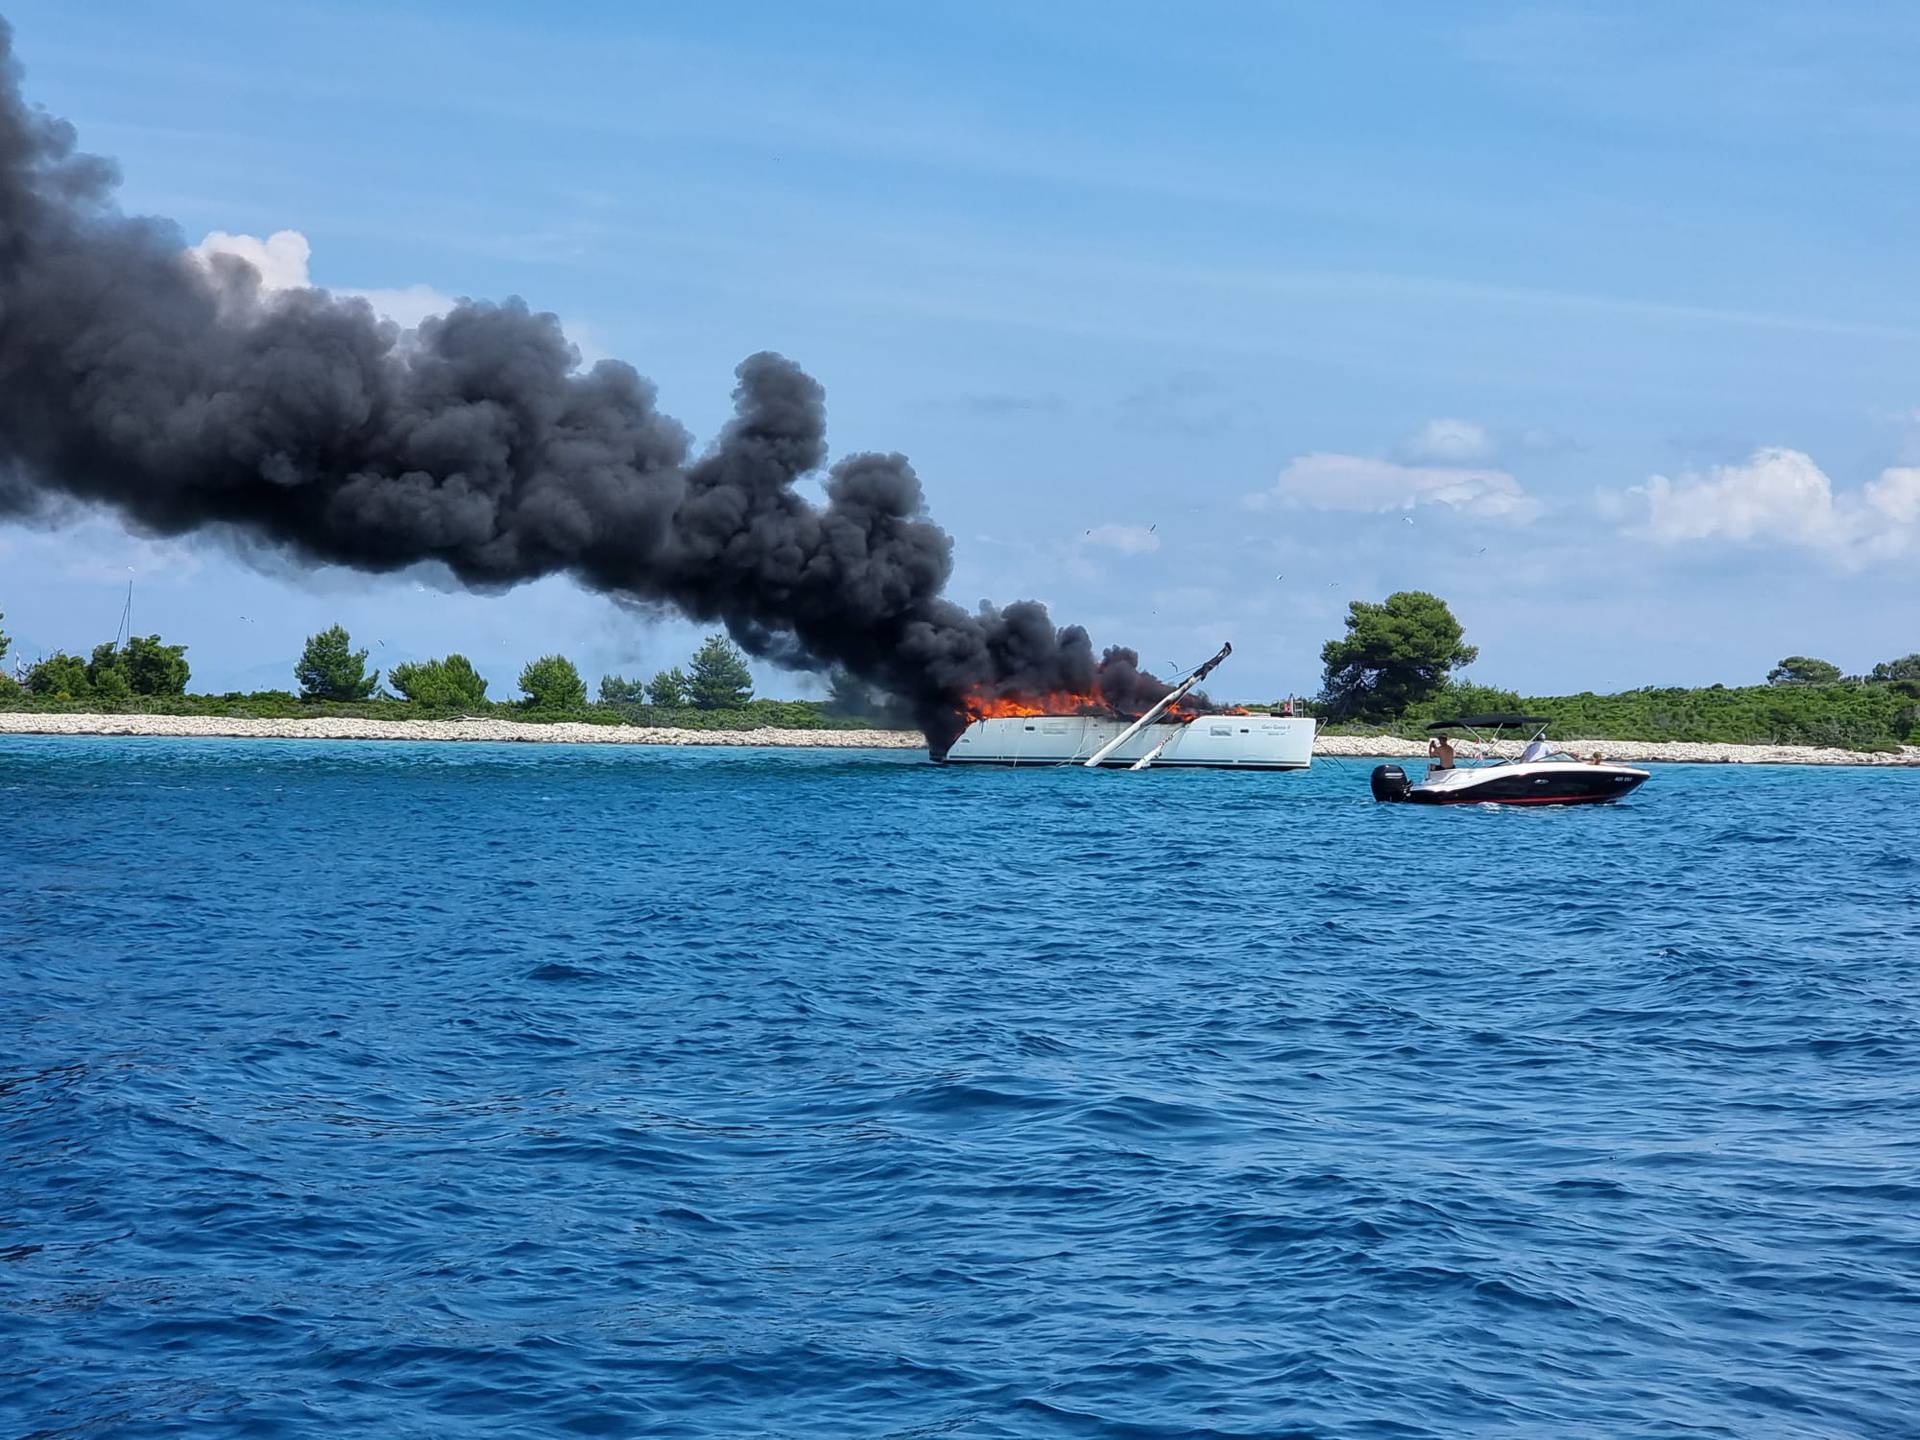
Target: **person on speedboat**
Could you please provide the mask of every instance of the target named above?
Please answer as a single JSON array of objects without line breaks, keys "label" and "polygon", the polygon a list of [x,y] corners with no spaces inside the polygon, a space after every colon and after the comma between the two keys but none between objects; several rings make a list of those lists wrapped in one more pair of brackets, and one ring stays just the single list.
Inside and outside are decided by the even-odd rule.
[{"label": "person on speedboat", "polygon": [[1447,770],[1455,768],[1455,753],[1449,738],[1444,735],[1429,740],[1430,771]]},{"label": "person on speedboat", "polygon": [[1548,747],[1542,738],[1536,736],[1525,746],[1519,760],[1522,764],[1535,762],[1546,758],[1548,754]]}]

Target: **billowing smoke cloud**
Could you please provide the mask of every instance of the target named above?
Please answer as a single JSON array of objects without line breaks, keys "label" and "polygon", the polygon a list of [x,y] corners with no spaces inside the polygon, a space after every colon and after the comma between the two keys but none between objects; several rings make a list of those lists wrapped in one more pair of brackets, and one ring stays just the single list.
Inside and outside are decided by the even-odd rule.
[{"label": "billowing smoke cloud", "polygon": [[793,667],[845,669],[906,701],[941,754],[962,725],[968,695],[1099,694],[1119,710],[1143,709],[1167,689],[1119,649],[1097,662],[1084,629],[1058,626],[1033,601],[969,612],[941,597],[951,569],[951,539],[927,517],[919,479],[901,454],[852,454],[827,470],[824,507],[798,496],[793,484],[826,464],[823,389],[788,359],[762,352],[738,366],[734,418],[708,452],[692,457],[688,432],[656,408],[653,388],[628,364],[603,360],[585,371],[556,319],[520,302],[463,301],[410,332],[378,317],[366,302],[310,288],[271,291],[247,259],[229,254],[194,260],[171,224],[123,215],[114,205],[115,167],[77,150],[73,127],[24,104],[8,26],[0,20],[0,514],[34,514],[56,496],[104,504],[160,535],[223,524],[312,560],[378,571],[437,561],[470,586],[497,587],[560,572],[623,599],[670,606],[695,620],[721,622],[748,651]]}]

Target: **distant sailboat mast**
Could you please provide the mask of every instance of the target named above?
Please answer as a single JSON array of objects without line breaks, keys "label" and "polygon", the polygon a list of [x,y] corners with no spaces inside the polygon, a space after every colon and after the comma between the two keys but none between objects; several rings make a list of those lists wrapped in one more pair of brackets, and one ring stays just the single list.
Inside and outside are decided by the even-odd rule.
[{"label": "distant sailboat mast", "polygon": [[130,578],[122,615],[115,637],[114,648],[116,652],[122,650],[132,637],[132,611],[134,582]]}]

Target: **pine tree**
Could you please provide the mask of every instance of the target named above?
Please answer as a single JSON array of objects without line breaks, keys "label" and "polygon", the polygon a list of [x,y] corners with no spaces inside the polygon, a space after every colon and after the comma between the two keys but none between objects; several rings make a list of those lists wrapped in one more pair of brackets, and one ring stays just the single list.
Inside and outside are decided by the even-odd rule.
[{"label": "pine tree", "polygon": [[125,673],[132,693],[143,695],[183,695],[192,672],[185,658],[187,645],[165,645],[158,635],[130,636],[120,653],[118,664]]},{"label": "pine tree", "polygon": [[747,704],[752,694],[752,679],[743,654],[721,634],[710,635],[692,658],[687,686],[691,703],[699,709],[735,709]]},{"label": "pine tree", "polygon": [[1322,651],[1324,670],[1323,699],[1333,717],[1369,720],[1391,719],[1438,692],[1454,668],[1472,664],[1478,649],[1465,644],[1462,628],[1444,601],[1426,591],[1395,592],[1382,603],[1350,602],[1346,636],[1328,641]]},{"label": "pine tree", "polygon": [[658,672],[646,686],[646,697],[649,703],[666,708],[685,707],[688,703],[688,679],[678,666]]},{"label": "pine tree", "polygon": [[356,701],[369,699],[378,683],[379,672],[366,670],[368,651],[352,651],[350,635],[338,624],[309,638],[295,674],[303,700]]},{"label": "pine tree", "polygon": [[542,657],[528,664],[523,670],[519,679],[519,687],[526,696],[529,708],[546,711],[575,711],[585,708],[588,696],[585,684],[572,662],[563,656],[555,654]]},{"label": "pine tree", "polygon": [[604,675],[599,683],[598,702],[603,705],[630,705],[644,703],[646,696],[646,683],[638,680],[630,680],[618,675]]}]

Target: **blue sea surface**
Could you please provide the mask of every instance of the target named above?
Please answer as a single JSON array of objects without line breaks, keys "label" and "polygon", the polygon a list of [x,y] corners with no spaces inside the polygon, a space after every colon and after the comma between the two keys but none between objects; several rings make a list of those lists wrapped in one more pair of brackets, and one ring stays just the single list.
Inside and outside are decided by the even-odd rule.
[{"label": "blue sea surface", "polygon": [[1669,766],[1621,806],[1557,811],[1375,806],[1362,764],[1321,762],[1307,775],[942,770],[909,753],[9,738],[0,759],[0,1436],[284,1437],[1892,1436],[1920,1431],[1920,771]]}]

